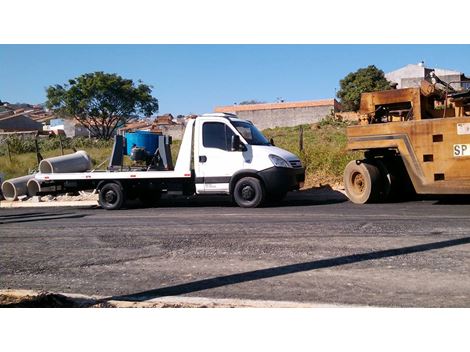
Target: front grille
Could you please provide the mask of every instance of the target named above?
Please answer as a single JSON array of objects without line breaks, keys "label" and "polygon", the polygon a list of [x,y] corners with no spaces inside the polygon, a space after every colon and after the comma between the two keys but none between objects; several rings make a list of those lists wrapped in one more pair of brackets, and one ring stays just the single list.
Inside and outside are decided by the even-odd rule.
[{"label": "front grille", "polygon": [[292,167],[295,168],[301,168],[302,166],[301,161],[299,160],[290,160],[289,162]]}]

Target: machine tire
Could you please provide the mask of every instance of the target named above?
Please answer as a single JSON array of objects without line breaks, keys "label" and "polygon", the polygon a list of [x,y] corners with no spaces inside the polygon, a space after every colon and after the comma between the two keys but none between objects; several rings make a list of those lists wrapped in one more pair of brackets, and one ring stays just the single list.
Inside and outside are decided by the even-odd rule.
[{"label": "machine tire", "polygon": [[263,203],[265,196],[265,191],[263,186],[260,181],[256,178],[252,177],[244,177],[236,182],[233,192],[233,197],[235,201],[240,207],[245,208],[254,208],[259,206]]},{"label": "machine tire", "polygon": [[388,200],[394,202],[406,201],[413,199],[416,195],[412,182],[405,167],[400,157],[384,159],[384,164],[389,172],[391,183],[391,188]]},{"label": "machine tire", "polygon": [[116,210],[121,208],[124,203],[125,197],[121,186],[115,183],[107,183],[100,189],[99,196],[99,203],[102,208],[108,210]]},{"label": "machine tire", "polygon": [[380,186],[376,200],[378,202],[389,202],[392,196],[393,176],[390,171],[388,165],[380,158],[374,159],[374,163],[377,167],[379,171],[380,175],[379,182]]},{"label": "machine tire", "polygon": [[344,172],[344,184],[347,196],[353,203],[360,204],[377,201],[379,198],[381,189],[380,180],[381,175],[378,167],[366,161],[355,160],[348,163]]}]

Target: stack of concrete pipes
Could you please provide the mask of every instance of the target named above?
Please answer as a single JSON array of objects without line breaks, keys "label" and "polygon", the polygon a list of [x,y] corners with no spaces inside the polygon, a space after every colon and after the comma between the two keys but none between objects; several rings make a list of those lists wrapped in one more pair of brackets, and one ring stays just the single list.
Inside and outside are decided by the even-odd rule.
[{"label": "stack of concrete pipes", "polygon": [[[46,159],[42,160],[39,165],[39,172],[47,174],[54,173],[84,172],[91,169],[91,160],[85,151],[77,151],[76,153]],[[35,175],[29,175],[7,180],[3,182],[1,188],[4,198],[9,201],[13,201],[24,195],[30,196],[34,196],[39,192],[46,192],[50,189],[43,186],[41,182],[35,179]]]}]

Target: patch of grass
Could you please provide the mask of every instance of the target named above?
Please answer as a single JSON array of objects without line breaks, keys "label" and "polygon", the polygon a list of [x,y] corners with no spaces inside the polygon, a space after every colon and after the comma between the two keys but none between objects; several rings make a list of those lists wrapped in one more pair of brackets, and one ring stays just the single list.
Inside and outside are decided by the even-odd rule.
[{"label": "patch of grass", "polygon": [[[10,178],[17,177],[33,173],[38,170],[38,165],[36,153],[11,154],[12,159],[10,163],[8,156],[0,156],[0,172],[4,174],[4,178],[5,180]],[[86,148],[80,149],[86,151],[92,160],[93,167],[95,167],[108,158],[111,153],[111,147],[107,147],[103,148]],[[56,150],[41,152],[43,158],[47,158],[61,155],[60,149]],[[74,152],[70,149],[64,149],[64,154],[69,154]],[[107,163],[103,166],[106,167]]]}]

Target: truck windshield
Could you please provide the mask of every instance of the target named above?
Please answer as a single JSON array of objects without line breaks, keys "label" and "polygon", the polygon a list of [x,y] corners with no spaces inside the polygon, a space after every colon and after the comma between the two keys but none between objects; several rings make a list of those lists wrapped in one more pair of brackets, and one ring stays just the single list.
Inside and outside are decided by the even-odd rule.
[{"label": "truck windshield", "polygon": [[235,121],[231,121],[233,125],[237,130],[245,139],[250,145],[270,145],[270,142],[266,138],[255,126],[250,123],[246,122]]}]

